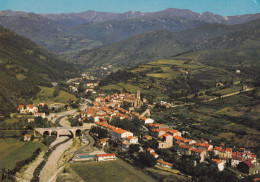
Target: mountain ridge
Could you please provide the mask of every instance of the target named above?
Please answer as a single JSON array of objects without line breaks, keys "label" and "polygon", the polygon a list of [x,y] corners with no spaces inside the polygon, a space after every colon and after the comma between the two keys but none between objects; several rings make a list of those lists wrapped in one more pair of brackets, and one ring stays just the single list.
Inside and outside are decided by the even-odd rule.
[{"label": "mountain ridge", "polygon": [[77,62],[91,66],[111,64],[111,63],[116,64],[118,61],[118,66],[132,66],[144,62],[171,57],[184,52],[190,51],[203,50],[232,48],[246,43],[246,41],[255,41],[253,40],[260,37],[259,32],[260,24],[260,20],[254,20],[254,21],[238,25],[228,26],[230,25],[216,24],[209,24],[186,30],[179,32],[172,32],[164,30],[152,32],[134,36],[125,40],[107,45],[93,50],[82,51],[74,57]]}]

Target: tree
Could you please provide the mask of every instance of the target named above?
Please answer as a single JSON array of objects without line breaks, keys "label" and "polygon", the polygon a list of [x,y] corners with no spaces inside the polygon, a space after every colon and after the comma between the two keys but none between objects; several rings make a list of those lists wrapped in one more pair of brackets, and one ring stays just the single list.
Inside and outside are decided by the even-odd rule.
[{"label": "tree", "polygon": [[58,86],[56,86],[54,92],[53,93],[53,97],[57,97],[59,95],[60,89]]},{"label": "tree", "polygon": [[78,92],[81,93],[85,91],[85,89],[83,83],[80,83],[78,87]]},{"label": "tree", "polygon": [[139,151],[139,144],[131,144],[129,147],[128,153],[129,152],[131,154],[132,154]]},{"label": "tree", "polygon": [[154,156],[149,153],[144,152],[140,152],[138,155],[139,159],[140,162],[144,165],[148,167],[152,167],[155,166],[157,161]]}]

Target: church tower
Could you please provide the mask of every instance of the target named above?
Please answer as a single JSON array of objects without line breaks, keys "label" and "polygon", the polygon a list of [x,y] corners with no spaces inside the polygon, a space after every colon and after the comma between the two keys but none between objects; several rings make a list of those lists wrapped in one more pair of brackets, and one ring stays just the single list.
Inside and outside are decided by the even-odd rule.
[{"label": "church tower", "polygon": [[141,100],[140,91],[138,89],[136,93],[136,98],[139,100]]}]

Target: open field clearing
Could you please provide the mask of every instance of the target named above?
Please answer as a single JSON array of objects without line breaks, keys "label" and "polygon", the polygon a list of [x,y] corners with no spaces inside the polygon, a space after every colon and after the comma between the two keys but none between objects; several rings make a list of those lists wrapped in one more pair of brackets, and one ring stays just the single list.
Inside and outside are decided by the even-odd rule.
[{"label": "open field clearing", "polygon": [[42,148],[43,146],[44,145],[36,142],[22,142],[12,138],[7,138],[9,139],[0,139],[0,169],[4,169],[2,168],[9,169],[13,169],[15,166],[17,161],[18,162],[24,160],[30,157],[34,151],[38,148]]},{"label": "open field clearing", "polygon": [[151,177],[147,176],[134,168],[130,165],[119,159],[115,161],[94,162],[84,163],[73,164],[70,166],[72,170],[76,172],[82,179],[86,181],[105,182],[113,181],[128,182],[150,182],[154,181]]}]

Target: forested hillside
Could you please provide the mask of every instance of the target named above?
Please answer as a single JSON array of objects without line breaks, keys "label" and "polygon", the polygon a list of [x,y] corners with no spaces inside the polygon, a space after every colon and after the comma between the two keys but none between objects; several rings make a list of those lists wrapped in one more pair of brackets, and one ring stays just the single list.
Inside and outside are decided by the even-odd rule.
[{"label": "forested hillside", "polygon": [[31,100],[37,93],[40,89],[36,85],[50,85],[50,81],[56,81],[61,80],[78,75],[78,71],[73,65],[63,62],[59,57],[52,53],[41,48],[34,43],[28,39],[20,36],[13,32],[7,29],[0,27],[0,78],[1,76],[0,83],[0,103],[2,107],[0,109],[0,114],[8,117],[9,111],[15,111],[16,107],[20,100]]},{"label": "forested hillside", "polygon": [[179,32],[172,32],[164,30],[160,31],[156,31],[135,36],[119,42],[108,45],[92,50],[81,51],[79,54],[75,55],[75,60],[79,63],[90,66],[104,65],[109,64],[114,64],[120,67],[124,67],[136,65],[145,62],[159,59],[170,58],[179,54],[201,50],[214,50],[219,49],[221,50],[244,46],[247,47],[253,47],[259,44],[260,32],[260,20],[256,20],[242,24],[230,26],[221,24],[212,24],[204,25],[191,29],[186,30]]}]

